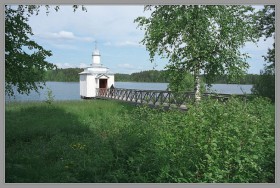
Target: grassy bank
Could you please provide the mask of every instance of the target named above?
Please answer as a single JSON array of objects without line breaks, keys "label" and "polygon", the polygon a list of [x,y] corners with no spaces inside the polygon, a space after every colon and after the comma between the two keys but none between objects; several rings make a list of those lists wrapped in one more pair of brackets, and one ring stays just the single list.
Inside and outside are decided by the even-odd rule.
[{"label": "grassy bank", "polygon": [[189,112],[169,111],[164,111],[142,107],[137,107],[124,103],[96,100],[64,102],[55,102],[51,105],[43,103],[14,103],[6,104],[6,123],[5,130],[6,142],[5,177],[7,182],[160,182],[274,182],[274,107],[263,99],[258,99],[245,103],[234,98],[226,103],[222,103],[211,100],[202,102],[198,105],[190,106]]}]

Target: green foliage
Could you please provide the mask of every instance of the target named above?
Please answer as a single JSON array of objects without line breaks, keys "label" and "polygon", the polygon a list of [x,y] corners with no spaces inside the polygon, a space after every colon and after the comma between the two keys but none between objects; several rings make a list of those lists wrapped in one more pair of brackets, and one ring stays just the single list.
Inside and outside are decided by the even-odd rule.
[{"label": "green foliage", "polygon": [[[267,38],[271,37],[275,38],[275,5],[265,5],[263,9],[258,12],[257,17],[257,25],[259,30],[260,36],[264,36]],[[274,69],[275,65],[275,41],[273,44],[273,48],[268,50],[267,56],[264,56],[265,60],[266,61],[273,64],[268,67]]]},{"label": "green foliage", "polygon": [[[177,111],[163,112],[156,110],[152,110],[146,107],[137,109],[133,119],[139,120],[138,124],[132,123],[126,129],[133,129],[133,135],[140,140],[145,138],[145,144],[138,151],[133,157],[132,172],[138,170],[138,174],[145,174],[148,182],[178,182],[182,183],[209,182],[229,183],[262,182],[274,182],[275,165],[274,152],[275,154],[274,134],[275,128],[273,111],[271,112],[270,103],[262,99],[256,99],[249,102],[245,103],[237,99],[231,99],[226,103],[221,103],[214,100],[207,100],[195,105],[190,105],[187,114],[183,114]],[[135,182],[140,181],[136,178]],[[132,124],[136,128],[132,128]]]},{"label": "green foliage", "polygon": [[164,82],[168,82],[168,77],[167,79],[164,73],[166,72],[164,70],[160,71],[156,70],[147,70],[149,71],[144,71],[133,73],[129,75],[130,74],[115,74],[115,79],[116,81],[120,81],[129,82],[129,81],[134,82],[159,82],[163,83]]},{"label": "green foliage", "polygon": [[[251,92],[257,95],[270,98],[274,103],[275,99],[275,43],[274,41],[272,49],[268,49],[267,55],[263,56],[265,61],[268,63],[265,67],[264,69],[265,70],[260,72],[260,77],[255,81]],[[264,36],[267,38],[271,37],[275,38],[275,6],[273,5],[266,5],[263,9],[258,12],[258,27],[260,35],[260,36]]]},{"label": "green foliage", "polygon": [[203,182],[236,183],[260,183],[275,182],[275,116],[274,106],[262,98],[256,98],[248,102],[233,98],[223,103],[213,100],[204,100],[197,104],[189,104],[187,112],[175,111],[166,111],[159,109],[152,109],[146,106],[135,107],[128,104],[102,100],[67,102],[55,102],[50,106],[44,103],[11,103],[6,105],[5,160],[5,173],[6,182],[17,182],[86,183],[112,183],[117,182],[136,183],[166,183],[171,182],[190,183]]},{"label": "green foliage", "polygon": [[[115,81],[122,82],[130,82],[128,81],[135,82],[168,82],[168,80],[164,75],[165,71],[149,70],[147,71],[143,71],[130,74],[122,74],[116,73],[115,76]],[[45,74],[45,80],[50,81],[73,82],[78,82],[79,80],[79,76],[78,74],[83,71],[83,69],[77,68],[65,68],[67,69],[62,69],[48,70]]]},{"label": "green foliage", "polygon": [[254,83],[252,89],[251,89],[253,94],[260,96],[269,98],[272,102],[275,102],[275,73],[270,71],[270,68],[266,69],[264,70],[266,71],[261,71],[261,75],[258,78]]},{"label": "green foliage", "polygon": [[[180,92],[183,91],[193,91],[195,85],[194,80],[194,78],[192,74],[186,70],[183,70],[179,68],[171,66],[167,66],[167,70],[164,72],[169,81],[168,88],[169,89],[172,91]],[[206,88],[205,87],[205,83],[201,83],[200,87],[200,91],[205,92]]]},{"label": "green foliage", "polygon": [[47,94],[45,102],[50,105],[51,104],[54,102],[54,99],[55,95],[54,97],[52,90],[49,88],[47,88],[47,91],[46,96]]},{"label": "green foliage", "polygon": [[164,71],[153,70],[149,70],[147,71],[142,71],[138,73],[132,73],[130,76],[130,77],[132,81],[145,82],[167,82],[167,80],[164,76]]},{"label": "green foliage", "polygon": [[16,86],[19,93],[24,93],[29,94],[31,90],[38,90],[38,87],[42,88],[42,86],[38,86],[35,82],[39,82],[43,81],[43,74],[45,71],[45,69],[50,69],[54,67],[54,64],[48,63],[45,59],[46,57],[51,56],[51,52],[46,50],[41,46],[34,41],[29,38],[33,35],[31,27],[27,24],[30,14],[25,15],[28,12],[27,7],[18,6],[17,9],[9,6],[5,4],[5,89],[6,93],[10,96],[14,96],[13,86]]},{"label": "green foliage", "polygon": [[144,38],[142,42],[146,47],[150,54],[150,60],[153,61],[156,54],[168,59],[170,65],[192,72],[197,80],[195,84],[195,91],[199,91],[199,83],[198,76],[202,70],[204,72],[207,83],[211,83],[216,76],[227,74],[230,80],[235,80],[245,73],[245,71],[248,67],[246,60],[249,55],[240,53],[240,48],[244,46],[245,42],[254,41],[258,36],[255,25],[255,20],[252,12],[253,8],[249,6],[199,5],[157,5],[155,6],[146,6],[144,10],[152,12],[150,18],[142,17],[138,17],[135,21],[141,29],[144,29],[145,33]]},{"label": "green foliage", "polygon": [[127,82],[131,81],[130,76],[129,74],[125,74],[117,73],[113,76],[115,76],[115,81],[120,82]]},{"label": "green foliage", "polygon": [[50,70],[46,72],[45,76],[45,80],[48,81],[68,82],[79,82],[79,73],[80,73],[84,70],[80,68],[67,68],[65,69],[60,69]]},{"label": "green foliage", "polygon": [[[51,51],[45,49],[35,41],[30,39],[33,34],[32,29],[28,23],[29,18],[33,15],[38,15],[40,11],[41,5],[5,5],[5,91],[8,96],[13,96],[14,94],[13,87],[16,87],[18,92],[22,94],[29,94],[31,90],[39,91],[37,90],[44,87],[40,84],[44,84],[44,73],[48,70],[55,68],[56,66],[46,61],[46,58],[52,55]],[[48,14],[51,6],[45,5],[46,13]],[[59,10],[59,6],[53,6],[54,10],[57,11]],[[74,11],[79,7],[75,5],[73,7]],[[82,5],[82,10],[86,10],[85,9]]]},{"label": "green foliage", "polygon": [[[174,83],[174,88],[176,83],[181,83],[182,79],[181,74],[179,77],[179,71],[174,73],[169,70],[163,70],[159,71],[155,70],[150,70],[146,71],[137,72],[130,74],[125,74],[115,73],[115,81],[120,82],[151,82],[170,83]],[[70,82],[79,82],[79,73],[84,70],[80,68],[68,68],[64,69],[60,69],[50,70],[46,71],[44,79],[47,81]],[[217,76],[217,78],[212,82],[215,83],[223,84],[232,83],[247,84],[251,84],[255,83],[255,80],[258,79],[259,75],[251,74],[246,74],[245,76],[236,82],[230,82],[226,75],[221,76]],[[185,74],[185,80],[180,87],[184,88],[191,91],[193,90],[193,78],[190,74],[192,73],[181,73]],[[199,75],[202,81],[201,90],[204,91],[205,79],[203,75]]]},{"label": "green foliage", "polygon": [[261,76],[257,74],[247,74],[245,75],[234,82],[228,79],[229,78],[225,75],[219,76],[217,76],[213,82],[215,84],[229,84],[227,83],[236,84],[252,84],[256,82],[256,80]]}]

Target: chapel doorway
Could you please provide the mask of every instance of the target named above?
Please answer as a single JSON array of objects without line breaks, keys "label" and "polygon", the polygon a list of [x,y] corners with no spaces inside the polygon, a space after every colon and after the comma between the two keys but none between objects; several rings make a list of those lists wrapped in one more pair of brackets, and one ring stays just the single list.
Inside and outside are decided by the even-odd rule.
[{"label": "chapel doorway", "polygon": [[99,88],[107,88],[107,79],[99,79]]}]

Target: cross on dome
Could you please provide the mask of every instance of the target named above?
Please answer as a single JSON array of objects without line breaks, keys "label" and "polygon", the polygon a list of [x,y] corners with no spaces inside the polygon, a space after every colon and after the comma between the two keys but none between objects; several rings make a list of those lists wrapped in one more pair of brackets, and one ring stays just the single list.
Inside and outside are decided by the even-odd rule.
[{"label": "cross on dome", "polygon": [[96,50],[97,48],[97,40],[94,40],[95,48]]},{"label": "cross on dome", "polygon": [[99,50],[97,48],[97,40],[94,41],[95,48],[94,49],[93,56],[97,55],[98,57],[100,55]]}]

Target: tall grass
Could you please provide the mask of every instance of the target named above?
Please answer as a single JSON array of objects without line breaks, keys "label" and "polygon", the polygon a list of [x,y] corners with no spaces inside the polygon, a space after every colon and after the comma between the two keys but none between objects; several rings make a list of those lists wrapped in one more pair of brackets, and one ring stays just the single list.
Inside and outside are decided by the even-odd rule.
[{"label": "tall grass", "polygon": [[274,182],[274,109],[271,104],[263,99],[255,99],[249,102],[245,102],[237,99],[232,99],[227,102],[223,103],[212,100],[206,100],[197,105],[189,105],[187,113],[174,110],[166,111],[159,109],[151,109],[146,106],[137,107],[124,103],[113,101],[105,101],[97,100],[83,101],[55,102],[50,105],[43,103],[12,103],[6,105],[6,145],[5,174],[6,182],[111,182],[224,182]]},{"label": "tall grass", "polygon": [[[80,177],[89,167],[95,167],[91,169],[102,170],[96,167],[104,164],[96,164],[98,158],[100,150],[107,152],[102,140],[106,131],[110,128],[113,129],[116,124],[115,120],[119,119],[133,107],[125,104],[119,104],[118,102],[96,101],[84,101],[80,102],[54,102],[52,106],[45,103],[14,103],[6,105],[6,130],[5,134],[6,140],[6,182],[82,182],[87,180]],[[106,156],[99,159],[106,160]],[[103,168],[106,169],[106,161]]]}]

